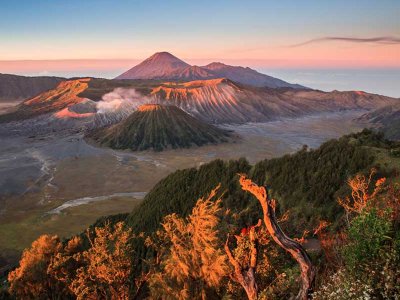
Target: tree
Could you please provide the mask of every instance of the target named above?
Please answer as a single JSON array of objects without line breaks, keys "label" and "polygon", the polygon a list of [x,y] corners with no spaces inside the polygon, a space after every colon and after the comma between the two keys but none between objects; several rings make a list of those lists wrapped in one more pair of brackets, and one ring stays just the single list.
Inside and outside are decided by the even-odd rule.
[{"label": "tree", "polygon": [[76,270],[76,274],[69,286],[72,292],[76,295],[77,299],[129,299],[131,264],[133,253],[131,248],[130,241],[133,237],[131,229],[125,229],[123,222],[119,222],[115,226],[111,226],[110,223],[106,223],[104,227],[95,227],[95,236],[93,239],[88,231],[87,234],[91,247],[87,250],[75,256],[75,260],[83,265]]},{"label": "tree", "polygon": [[79,268],[82,267],[83,263],[80,258],[81,254],[84,250],[82,244],[82,239],[78,236],[77,236],[70,239],[65,246],[61,250],[54,254],[48,267],[47,272],[48,275],[53,277],[65,285],[65,289],[64,294],[74,295],[74,294],[70,287],[76,276],[76,273]]},{"label": "tree", "polygon": [[307,253],[301,245],[301,244],[286,236],[279,225],[275,215],[276,201],[273,199],[269,199],[266,189],[257,185],[243,175],[241,175],[239,180],[243,190],[250,192],[255,196],[261,205],[263,211],[264,221],[267,229],[272,238],[278,245],[291,254],[294,259],[296,260],[300,267],[301,273],[302,285],[296,299],[310,299],[315,276],[315,270]]},{"label": "tree", "polygon": [[362,174],[358,174],[354,177],[349,179],[347,182],[351,190],[351,197],[338,198],[338,202],[345,210],[347,214],[351,213],[355,213],[360,214],[364,210],[372,207],[373,201],[377,195],[382,189],[383,185],[387,178],[382,178],[376,181],[374,190],[371,194],[369,190],[372,182],[373,177],[376,173],[376,169],[372,168],[368,177]]},{"label": "tree", "polygon": [[158,238],[162,239],[169,249],[162,258],[161,266],[161,270],[153,275],[150,281],[151,290],[154,297],[161,297],[164,299],[207,299],[212,290],[219,287],[221,283],[221,279],[226,275],[227,270],[226,257],[220,248],[218,236],[219,232],[217,228],[219,221],[219,215],[221,211],[221,199],[213,201],[218,188],[215,188],[206,199],[200,198],[193,209],[191,215],[185,219],[173,214],[166,216],[162,224],[163,230],[158,232]]},{"label": "tree", "polygon": [[58,236],[42,235],[32,243],[31,248],[25,250],[22,255],[18,268],[9,273],[8,280],[10,285],[9,292],[20,299],[58,299],[60,294],[62,294],[63,287],[54,277],[47,274],[47,269],[53,256],[61,250],[62,246]]}]

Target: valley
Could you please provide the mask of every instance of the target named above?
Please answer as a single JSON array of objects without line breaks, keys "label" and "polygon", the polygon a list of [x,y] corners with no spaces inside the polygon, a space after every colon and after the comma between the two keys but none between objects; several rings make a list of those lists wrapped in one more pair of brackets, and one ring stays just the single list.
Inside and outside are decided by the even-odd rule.
[{"label": "valley", "polygon": [[[114,214],[129,213],[158,182],[176,170],[201,166],[215,159],[233,160],[244,157],[252,164],[262,160],[296,152],[305,145],[317,149],[324,141],[369,127],[369,119],[360,117],[376,109],[397,104],[399,99],[357,91],[340,91],[324,92],[285,82],[248,68],[231,66],[220,63],[212,63],[203,67],[191,66],[169,53],[161,52],[155,54],[113,80],[97,78],[32,78],[10,75],[2,77],[20,83],[7,91],[8,101],[2,100],[0,115],[0,256],[12,261],[26,247],[42,233],[55,234],[65,238],[83,231],[100,217]],[[43,83],[27,89],[21,88],[35,81]]]},{"label": "valley", "polygon": [[147,299],[178,300],[279,300],[400,299],[400,62],[399,1],[304,1],[297,5],[284,1],[144,1],[29,1],[7,1],[1,6],[0,89],[0,300],[142,300]]},{"label": "valley", "polygon": [[[251,164],[266,158],[276,157],[299,150],[305,144],[312,148],[317,148],[323,141],[360,130],[363,126],[353,121],[364,111],[352,111],[344,113],[328,113],[294,119],[283,119],[278,121],[263,123],[249,123],[238,125],[218,125],[222,128],[234,131],[241,138],[233,143],[228,143],[183,149],[166,150],[162,152],[146,151],[132,152],[128,150],[124,151],[95,146],[86,142],[82,133],[65,132],[49,134],[33,138],[28,136],[11,137],[0,131],[3,135],[0,147],[0,189],[2,193],[0,197],[0,252],[11,258],[33,241],[36,237],[45,232],[67,237],[83,230],[101,216],[129,212],[139,203],[142,193],[146,193],[160,180],[175,170],[199,166],[217,158],[228,160],[246,157]],[[48,213],[55,209],[57,213]]]}]

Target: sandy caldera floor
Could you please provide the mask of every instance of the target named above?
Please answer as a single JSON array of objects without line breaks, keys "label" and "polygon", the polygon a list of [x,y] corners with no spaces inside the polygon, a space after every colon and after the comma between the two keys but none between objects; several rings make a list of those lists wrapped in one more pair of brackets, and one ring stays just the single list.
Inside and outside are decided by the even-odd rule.
[{"label": "sandy caldera floor", "polygon": [[26,247],[41,234],[49,233],[67,237],[80,232],[101,216],[131,211],[144,195],[161,179],[177,169],[199,166],[216,158],[231,159],[245,157],[252,163],[265,159],[297,151],[305,144],[312,148],[316,148],[326,140],[360,130],[362,126],[352,120],[363,112],[347,112],[326,114],[295,119],[290,119],[266,123],[252,123],[220,126],[235,131],[241,138],[234,143],[158,152],[142,152],[120,151],[96,147],[85,142],[80,134],[49,134],[37,137],[7,135],[1,138],[0,149],[0,256],[12,257]]}]

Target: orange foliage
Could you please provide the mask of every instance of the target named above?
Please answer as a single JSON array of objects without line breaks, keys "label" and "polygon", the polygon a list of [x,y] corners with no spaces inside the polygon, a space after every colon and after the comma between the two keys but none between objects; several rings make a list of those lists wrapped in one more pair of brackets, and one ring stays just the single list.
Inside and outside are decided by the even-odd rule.
[{"label": "orange foliage", "polygon": [[82,263],[79,258],[82,250],[82,241],[80,237],[74,237],[68,241],[67,245],[53,256],[47,270],[48,274],[64,284],[68,290],[69,295],[74,293],[70,290],[70,286],[74,279],[76,274],[76,270],[82,266]]},{"label": "orange foliage", "polygon": [[87,236],[91,246],[88,250],[83,249],[81,237],[73,237],[64,247],[57,236],[43,235],[33,242],[31,248],[24,251],[19,267],[9,274],[10,292],[20,299],[55,299],[76,297],[76,299],[129,299],[130,277],[132,266],[132,253],[130,241],[133,236],[130,229],[125,229],[124,224],[121,222],[112,227],[108,222],[104,227],[96,227],[92,235],[87,232]]},{"label": "orange foliage", "polygon": [[289,220],[289,210],[288,210],[278,219],[278,223],[283,223]]},{"label": "orange foliage", "polygon": [[320,233],[326,228],[330,225],[330,223],[324,220],[321,220],[318,225],[316,229],[315,227],[313,234],[316,235],[318,235]]},{"label": "orange foliage", "polygon": [[51,258],[55,253],[59,252],[62,247],[58,236],[43,235],[33,242],[31,248],[24,250],[19,267],[8,274],[8,279],[10,286],[9,291],[19,299],[35,299],[42,298],[49,299],[62,292],[58,288],[56,279],[47,275],[47,268],[50,262]]},{"label": "orange foliage", "polygon": [[301,244],[304,244],[306,242],[306,238],[309,233],[309,230],[304,230],[301,238],[294,238],[294,240]]},{"label": "orange foliage", "polygon": [[367,177],[361,174],[357,174],[355,177],[348,180],[348,184],[351,189],[351,198],[347,196],[348,197],[342,198],[338,198],[338,203],[345,209],[347,213],[353,212],[357,213],[361,213],[364,209],[371,208],[373,204],[372,201],[376,196],[383,188],[386,179],[382,178],[376,181],[374,189],[371,194],[369,191],[372,179],[376,172],[376,169],[371,169],[369,176]]},{"label": "orange foliage", "polygon": [[133,236],[130,228],[125,230],[123,222],[119,222],[113,227],[107,222],[104,227],[96,227],[94,240],[87,231],[87,236],[91,245],[89,249],[79,254],[76,258],[83,265],[77,269],[76,274],[69,286],[71,290],[77,297],[77,299],[97,299],[101,298],[108,299],[129,299],[130,280],[132,252],[130,242]]},{"label": "orange foliage", "polygon": [[317,235],[322,249],[325,255],[327,262],[332,265],[338,266],[342,264],[342,260],[340,250],[345,243],[347,237],[344,232],[340,232],[332,234],[325,232],[325,229],[331,224],[326,221],[321,220],[318,226],[314,230],[314,235]]},{"label": "orange foliage", "polygon": [[[198,200],[189,217],[185,219],[173,214],[166,216],[162,225],[164,229],[157,232],[157,239],[162,241],[163,247],[166,251],[161,258],[162,262],[160,271],[153,274],[150,280],[150,285],[153,297],[157,299],[206,299],[209,290],[220,286],[222,278],[226,275],[227,270],[226,257],[220,248],[218,236],[219,232],[217,228],[221,211],[221,200],[212,201],[219,186],[210,193],[208,198]],[[160,244],[160,242],[147,241],[148,245],[155,245]]]},{"label": "orange foliage", "polygon": [[[361,213],[361,212],[372,208],[377,209],[378,214],[381,216],[389,214],[390,219],[400,223],[400,190],[397,186],[392,184],[388,185],[386,183],[386,178],[379,178],[375,183],[372,192],[368,192],[371,188],[372,176],[376,173],[375,169],[372,169],[368,178],[363,175],[357,175],[348,181],[348,183],[351,189],[351,197],[341,198],[338,199],[338,203],[345,209],[347,213]],[[380,193],[384,191],[386,193]]]}]

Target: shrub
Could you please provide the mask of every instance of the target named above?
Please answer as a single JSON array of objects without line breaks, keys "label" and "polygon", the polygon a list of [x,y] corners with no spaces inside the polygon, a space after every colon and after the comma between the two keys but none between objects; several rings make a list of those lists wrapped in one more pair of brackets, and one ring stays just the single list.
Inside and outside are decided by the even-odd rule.
[{"label": "shrub", "polygon": [[361,214],[352,220],[348,233],[348,237],[349,243],[343,248],[343,255],[345,263],[348,269],[355,271],[360,268],[360,264],[368,263],[376,258],[385,241],[388,241],[391,228],[391,221],[379,216],[377,211],[374,209],[372,210]]}]

